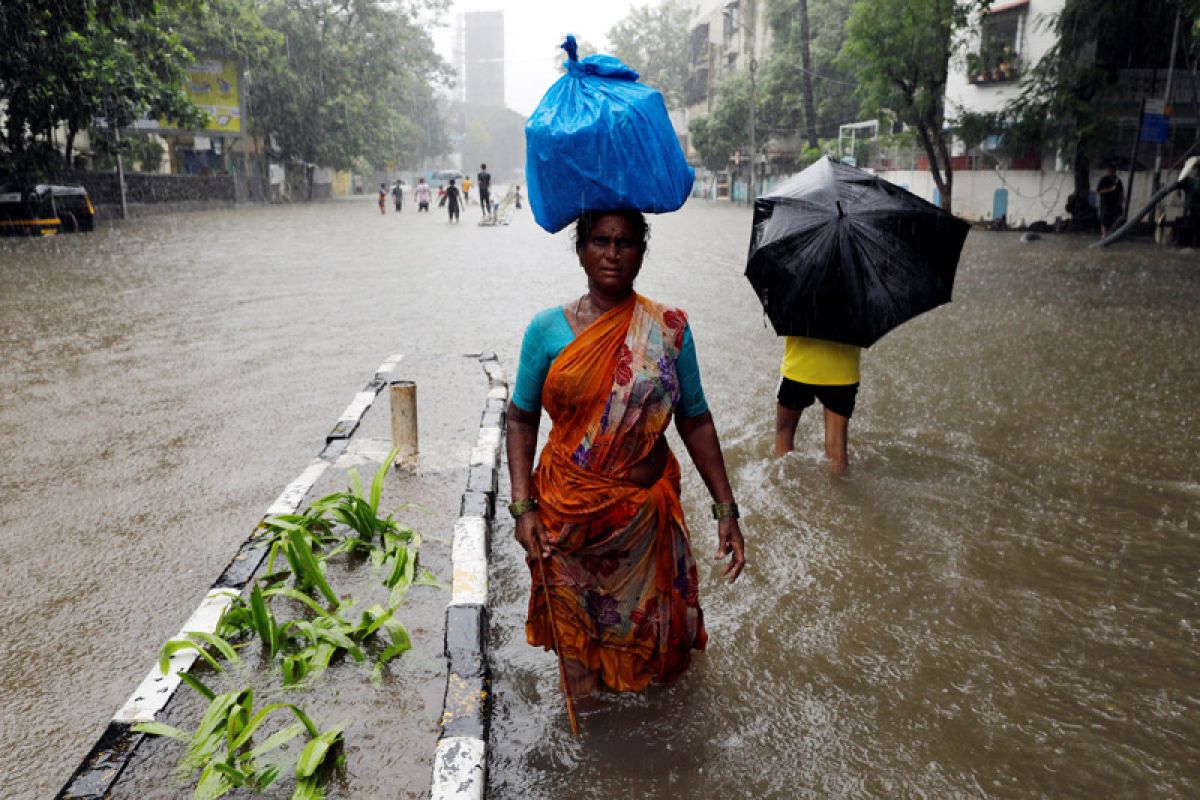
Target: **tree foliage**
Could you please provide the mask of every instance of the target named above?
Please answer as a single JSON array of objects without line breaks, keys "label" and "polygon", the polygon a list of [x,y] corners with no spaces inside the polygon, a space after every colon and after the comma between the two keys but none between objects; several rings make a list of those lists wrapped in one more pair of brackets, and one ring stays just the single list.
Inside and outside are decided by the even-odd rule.
[{"label": "tree foliage", "polygon": [[[243,113],[248,132],[261,135],[273,157],[346,169],[363,159],[375,165],[409,163],[447,150],[432,85],[449,79],[449,69],[436,54],[419,15],[444,11],[446,0],[3,0],[0,5],[0,102],[5,118],[0,170],[21,180],[58,171],[78,132],[92,127],[102,154],[129,147],[127,137],[110,136],[107,130],[126,128],[141,117],[166,118],[182,129],[202,127],[208,119],[184,93],[188,66],[199,56],[234,58],[242,65],[246,104]],[[61,128],[66,142],[55,141]]]},{"label": "tree foliage", "polygon": [[949,151],[949,134],[944,128],[944,100],[950,60],[961,43],[961,33],[970,22],[972,8],[978,4],[964,0],[927,0],[917,3],[910,0],[860,0],[853,5],[847,27],[847,37],[839,57],[839,64],[846,70],[854,70],[859,80],[857,94],[864,115],[876,115],[886,110],[906,124],[915,128],[945,210],[951,209],[953,174]]},{"label": "tree foliage", "polygon": [[747,147],[749,139],[750,100],[751,96],[748,76],[742,72],[736,72],[726,77],[718,87],[715,104],[710,114],[689,120],[689,132],[692,144],[708,169],[723,170],[734,153]]},{"label": "tree foliage", "polygon": [[21,181],[53,172],[62,161],[54,139],[60,126],[66,130],[65,155],[68,160],[75,135],[99,119],[112,128],[127,127],[142,115],[171,117],[185,124],[198,124],[204,117],[187,98],[182,89],[191,55],[178,34],[184,0],[128,0],[118,3],[89,0],[5,0],[0,7],[0,102],[4,107],[4,153],[0,154],[0,170]]},{"label": "tree foliage", "polygon": [[841,68],[837,59],[846,37],[846,22],[850,14],[851,0],[807,0],[811,65],[807,74],[812,81],[813,107],[812,120],[805,110],[804,85],[805,71],[801,54],[803,32],[798,0],[768,0],[767,19],[773,33],[773,47],[761,70],[758,90],[761,120],[766,128],[773,132],[807,131],[811,124],[818,137],[829,138],[835,135],[839,125],[856,119],[857,105],[853,94],[855,71]]},{"label": "tree foliage", "polygon": [[448,80],[449,70],[434,51],[429,35],[417,22],[411,4],[373,0],[260,0],[262,21],[284,38],[284,57],[267,60],[249,80],[253,129],[268,135],[275,156],[342,169],[350,168],[361,158],[375,165],[409,162],[422,155],[444,151],[444,138],[431,87],[432,82]]},{"label": "tree foliage", "polygon": [[691,24],[696,12],[694,4],[681,0],[662,0],[656,5],[634,6],[627,15],[609,30],[608,37],[612,54],[639,72],[641,81],[661,91],[669,108],[683,107],[690,62],[689,44]]}]

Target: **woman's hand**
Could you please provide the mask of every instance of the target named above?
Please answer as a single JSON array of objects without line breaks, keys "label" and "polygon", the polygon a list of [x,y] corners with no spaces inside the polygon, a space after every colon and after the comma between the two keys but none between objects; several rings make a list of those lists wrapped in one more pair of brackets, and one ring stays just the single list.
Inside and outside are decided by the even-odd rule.
[{"label": "woman's hand", "polygon": [[718,521],[718,543],[717,554],[714,560],[719,561],[731,556],[731,560],[722,571],[722,575],[728,578],[728,582],[732,584],[737,580],[745,565],[745,544],[737,518],[725,517]]},{"label": "woman's hand", "polygon": [[539,560],[550,557],[550,551],[546,541],[545,529],[540,517],[540,513],[536,508],[521,514],[516,521],[515,537],[525,550],[530,559]]}]

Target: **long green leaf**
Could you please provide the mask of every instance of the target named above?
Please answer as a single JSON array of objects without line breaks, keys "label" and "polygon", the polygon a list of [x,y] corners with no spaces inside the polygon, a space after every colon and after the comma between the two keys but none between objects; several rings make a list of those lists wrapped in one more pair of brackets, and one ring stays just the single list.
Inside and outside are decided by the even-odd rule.
[{"label": "long green leaf", "polygon": [[302,567],[304,578],[318,589],[331,605],[336,608],[339,604],[339,599],[328,582],[321,567],[314,556],[308,541],[302,535],[291,531],[288,535],[292,545],[287,552],[293,554]]},{"label": "long green leaf", "polygon": [[198,640],[213,647],[221,653],[226,660],[234,664],[240,664],[241,660],[231,645],[222,638],[206,632],[193,631],[185,633],[189,637]]},{"label": "long green leaf", "polygon": [[392,643],[379,654],[378,659],[379,663],[383,664],[411,649],[412,645],[410,637],[405,626],[395,619],[389,619],[384,624]]},{"label": "long green leaf", "polygon": [[251,594],[251,607],[254,617],[255,627],[265,651],[269,657],[273,658],[276,654],[278,642],[276,631],[276,623],[267,606],[261,589],[256,583]]},{"label": "long green leaf", "polygon": [[297,706],[289,704],[288,707],[300,722],[305,726],[306,730],[310,737],[317,737],[319,732],[316,726],[303,710]]},{"label": "long green leaf", "polygon": [[194,650],[217,672],[223,671],[218,661],[199,644],[193,641],[183,639],[171,640],[164,644],[160,651],[159,665],[161,673],[165,675],[169,672],[169,661],[171,656],[178,651],[188,649]]},{"label": "long green leaf", "polygon": [[215,800],[226,794],[234,787],[225,774],[217,767],[216,763],[210,763],[202,772],[193,796],[193,800]]},{"label": "long green leaf", "polygon": [[210,703],[193,737],[193,743],[185,760],[194,766],[198,766],[206,761],[208,756],[220,746],[228,716],[235,705],[240,704],[240,699],[246,690],[225,693],[215,696]]},{"label": "long green leaf", "polygon": [[292,688],[301,683],[309,673],[310,669],[309,661],[304,655],[286,656],[282,664],[283,685],[285,689]]},{"label": "long green leaf", "polygon": [[377,515],[386,476],[391,468],[399,452],[399,448],[393,448],[387,455],[383,463],[374,476],[372,483],[370,498],[370,505],[373,512]]},{"label": "long green leaf", "polygon": [[361,663],[364,659],[364,654],[354,641],[340,631],[325,629],[320,629],[320,636],[327,641],[348,652],[356,662]]},{"label": "long green leaf", "polygon": [[365,499],[360,475],[356,467],[351,466],[349,470],[349,476],[351,484],[351,492],[355,497]]},{"label": "long green leaf", "polygon": [[341,741],[344,726],[339,724],[321,734],[309,742],[301,752],[296,768],[296,773],[299,778],[306,778],[312,776],[323,763],[331,748]]},{"label": "long green leaf", "polygon": [[304,593],[290,587],[279,587],[263,592],[266,597],[281,596],[302,603],[312,611],[321,616],[328,616],[334,613],[324,607]]},{"label": "long green leaf", "polygon": [[278,779],[281,771],[279,765],[275,764],[270,764],[263,768],[256,777],[254,784],[256,790],[260,792],[264,791],[273,783]]},{"label": "long green leaf", "polygon": [[256,759],[278,747],[305,732],[305,726],[301,723],[297,722],[278,731],[249,752],[249,758]]},{"label": "long green leaf", "polygon": [[290,800],[325,800],[325,792],[319,781],[315,777],[298,780]]},{"label": "long green leaf", "polygon": [[204,697],[211,702],[216,697],[216,693],[199,679],[187,673],[179,673],[180,679]]},{"label": "long green leaf", "polygon": [[192,737],[186,732],[172,726],[157,722],[136,723],[131,729],[137,732],[158,736],[163,736],[186,742],[190,741]]},{"label": "long green leaf", "polygon": [[235,751],[242,747],[253,735],[263,723],[268,715],[274,711],[290,707],[287,704],[277,703],[266,705],[250,718],[232,743],[230,750]]}]

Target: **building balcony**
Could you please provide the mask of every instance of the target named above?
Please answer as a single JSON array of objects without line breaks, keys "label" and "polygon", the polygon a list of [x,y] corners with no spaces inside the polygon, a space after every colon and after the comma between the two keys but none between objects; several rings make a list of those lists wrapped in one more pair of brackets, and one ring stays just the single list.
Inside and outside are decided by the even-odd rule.
[{"label": "building balcony", "polygon": [[981,68],[968,72],[967,79],[971,85],[984,85],[1015,82],[1020,79],[1022,72],[1021,65],[1017,63],[1001,63],[992,68]]}]

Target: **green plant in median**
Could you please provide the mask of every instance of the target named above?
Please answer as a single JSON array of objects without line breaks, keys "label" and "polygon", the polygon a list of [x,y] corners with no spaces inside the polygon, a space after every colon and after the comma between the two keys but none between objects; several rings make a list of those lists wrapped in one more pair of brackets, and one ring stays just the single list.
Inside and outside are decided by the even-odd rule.
[{"label": "green plant in median", "polygon": [[[418,565],[419,534],[378,513],[385,478],[396,455],[394,450],[374,476],[369,494],[365,494],[357,469],[350,469],[350,490],[331,494],[313,503],[305,513],[271,516],[259,528],[270,549],[265,573],[257,579],[247,598],[236,597],[219,619],[215,633],[192,632],[166,643],[160,652],[160,669],[167,674],[172,654],[191,648],[216,671],[223,671],[218,656],[230,663],[241,664],[237,651],[256,636],[268,661],[280,660],[284,689],[309,683],[322,673],[340,651],[359,663],[373,660],[372,680],[380,681],[384,665],[413,647],[407,629],[393,615],[411,585],[439,586],[435,575]],[[156,721],[135,726],[141,732],[175,738],[190,744],[179,769],[185,776],[201,770],[194,799],[217,798],[238,787],[261,792],[281,775],[281,763],[262,763],[263,757],[306,730],[310,738],[295,763],[297,784],[292,800],[313,800],[324,796],[323,783],[331,769],[345,761],[341,751],[342,725],[320,734],[300,708],[290,704],[271,704],[255,712],[249,688],[217,695],[199,679],[181,671],[180,678],[211,702],[197,730],[191,734]],[[385,573],[383,583],[389,591],[388,607],[377,604],[364,609],[353,622],[348,616],[354,600],[340,598],[328,581],[324,561],[342,552],[369,554],[373,566]],[[251,738],[271,712],[288,708],[299,721],[254,746]],[[302,605],[309,617],[280,621],[271,607],[276,597]],[[388,641],[372,646],[381,630]]]},{"label": "green plant in median", "polygon": [[[324,797],[322,786],[330,771],[345,762],[341,749],[343,724],[321,733],[303,710],[292,704],[274,703],[254,711],[252,689],[242,689],[221,694],[204,693],[210,703],[195,732],[189,733],[164,723],[152,722],[135,725],[134,730],[151,735],[166,736],[187,743],[189,747],[178,768],[180,775],[186,777],[200,769],[200,776],[193,795],[194,800],[215,800],[235,788],[245,787],[255,791],[263,791],[279,777],[287,762],[262,763],[262,758],[304,732],[311,738],[301,751],[295,763],[296,785],[292,799]],[[298,721],[275,732],[260,744],[254,746],[253,737],[271,713],[284,709],[291,711]]]},{"label": "green plant in median", "polygon": [[387,455],[383,463],[373,477],[369,495],[365,494],[359,472],[354,466],[349,469],[350,487],[348,491],[333,493],[317,500],[310,506],[309,513],[321,516],[327,515],[337,522],[356,532],[359,538],[369,545],[387,533],[413,538],[415,534],[410,529],[403,529],[394,521],[392,513],[385,517],[380,517],[379,510],[385,478],[400,451],[393,449]]},{"label": "green plant in median", "polygon": [[[339,651],[344,651],[359,664],[368,660],[364,648],[382,628],[390,642],[374,656],[376,677],[389,661],[411,648],[411,640],[405,627],[393,616],[395,609],[374,605],[363,611],[358,622],[353,622],[336,611],[327,610],[303,593],[288,587],[263,588],[255,584],[248,602],[238,598],[219,621],[216,634],[203,639],[224,645],[220,652],[237,657],[229,640],[253,634],[261,641],[264,655],[270,659],[280,658],[284,688],[291,688],[314,679],[324,671]],[[280,623],[268,604],[272,597],[284,597],[304,604],[315,615],[313,620],[292,620]],[[212,656],[204,652],[205,660],[217,667]],[[192,643],[180,641],[177,649]],[[350,609],[347,603],[339,609]]]}]

